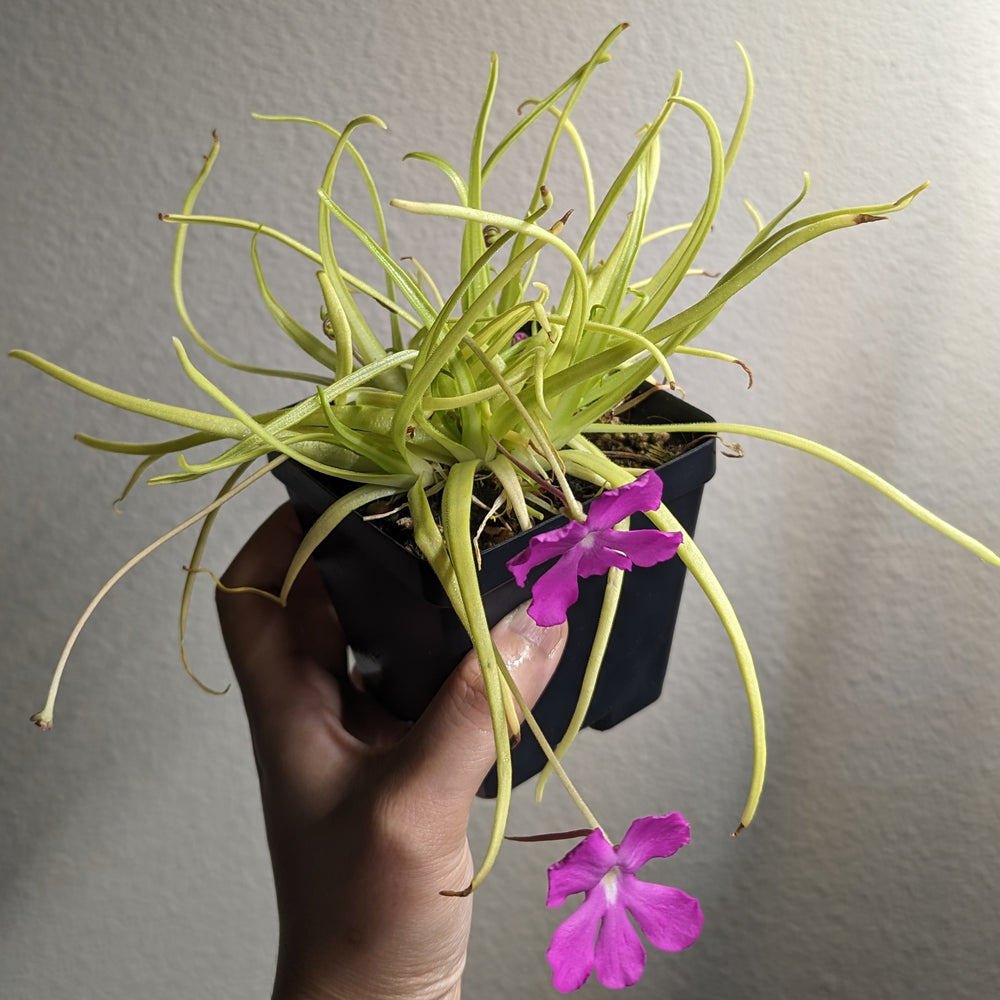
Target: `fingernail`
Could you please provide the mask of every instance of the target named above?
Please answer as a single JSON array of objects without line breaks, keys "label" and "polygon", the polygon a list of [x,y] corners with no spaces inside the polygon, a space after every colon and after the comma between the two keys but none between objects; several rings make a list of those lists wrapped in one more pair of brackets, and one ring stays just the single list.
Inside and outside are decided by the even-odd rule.
[{"label": "fingernail", "polygon": [[507,615],[503,621],[504,625],[511,631],[519,635],[546,656],[551,655],[563,642],[566,632],[565,626],[541,627],[526,613],[530,602],[526,602]]}]

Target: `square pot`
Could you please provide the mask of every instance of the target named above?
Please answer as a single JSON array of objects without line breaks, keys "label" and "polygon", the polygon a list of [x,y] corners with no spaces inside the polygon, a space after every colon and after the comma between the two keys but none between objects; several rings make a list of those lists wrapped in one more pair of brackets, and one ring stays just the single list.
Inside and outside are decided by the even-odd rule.
[{"label": "square pot", "polygon": [[[430,567],[357,513],[350,514],[317,549],[314,555],[367,691],[398,718],[416,720],[472,644]],[[607,730],[658,699],[662,688],[686,567],[677,557],[651,567],[638,567],[625,574],[616,619],[586,722],[591,728]],[[569,638],[558,669],[532,712],[553,746],[561,738],[573,714],[604,598],[605,576],[580,579],[579,599],[568,611]],[[505,565],[535,534],[565,525],[567,519],[557,516],[483,551],[479,583],[490,626],[530,597],[530,586],[546,567],[534,570],[525,588],[518,587]],[[664,483],[663,500],[688,533],[694,533],[703,487],[715,472],[715,439],[707,438],[655,470]],[[327,507],[353,485],[286,461],[274,473],[285,486],[303,528],[307,530]],[[630,423],[708,422],[714,418],[665,391],[653,394],[629,412]],[[512,752],[514,785],[537,774],[545,764],[544,753],[527,727]],[[496,796],[496,770],[489,775],[481,794]],[[641,515],[634,515],[633,527],[641,526]]]}]

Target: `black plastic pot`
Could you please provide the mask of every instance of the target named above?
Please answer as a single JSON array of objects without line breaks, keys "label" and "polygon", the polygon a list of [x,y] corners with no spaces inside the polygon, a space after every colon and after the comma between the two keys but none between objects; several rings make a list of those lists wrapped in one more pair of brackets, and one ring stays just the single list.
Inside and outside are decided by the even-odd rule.
[{"label": "black plastic pot", "polygon": [[[396,717],[416,719],[472,645],[428,563],[412,555],[372,523],[353,513],[317,549],[315,557],[367,690]],[[649,568],[637,568],[625,574],[619,609],[585,725],[601,730],[608,729],[655,701],[661,693],[686,569],[679,557]],[[558,669],[533,711],[551,744],[561,739],[574,710],[602,604],[605,577],[581,579],[579,600],[568,610],[569,640]],[[564,518],[554,518],[484,551],[479,583],[490,626],[530,597],[530,586],[546,567],[535,570],[525,588],[519,588],[505,565],[534,535],[566,523]],[[690,534],[694,532],[703,486],[715,472],[715,441],[707,438],[656,470],[664,483],[663,501]],[[307,529],[332,502],[352,486],[286,461],[274,473],[284,483],[303,527]],[[710,421],[714,418],[668,393],[660,391],[629,412],[629,421],[651,423]],[[537,742],[525,726],[519,745],[513,751],[513,780],[516,785],[539,773],[546,760]],[[487,778],[482,794],[496,796],[496,771]]]}]

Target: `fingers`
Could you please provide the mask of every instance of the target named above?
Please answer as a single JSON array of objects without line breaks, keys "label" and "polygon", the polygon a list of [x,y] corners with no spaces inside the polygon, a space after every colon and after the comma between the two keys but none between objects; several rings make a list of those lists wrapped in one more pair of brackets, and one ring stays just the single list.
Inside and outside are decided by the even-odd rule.
[{"label": "fingers", "polygon": [[[397,744],[382,764],[396,773],[391,783],[412,804],[435,802],[435,812],[456,822],[445,824],[464,833],[470,805],[496,757],[490,710],[478,661],[471,652],[459,665],[426,711],[408,732],[346,683],[345,649],[342,632],[315,565],[308,561],[291,591],[286,608],[255,593],[218,591],[217,605],[224,638],[244,699],[264,786],[288,786],[299,799],[317,799],[372,749]],[[527,704],[533,706],[556,668],[566,641],[566,625],[540,628],[527,615],[525,605],[504,618],[492,631],[494,642]],[[289,504],[276,510],[251,537],[222,578],[226,588],[252,587],[277,593],[303,534]]]},{"label": "fingers", "polygon": [[[489,708],[478,660],[471,652],[456,669],[400,747],[411,762],[413,787],[417,795],[432,795],[443,811],[454,806],[458,816],[467,818],[468,809],[479,787],[495,761],[495,745]],[[518,688],[530,707],[536,702],[557,667],[567,636],[566,624],[545,628],[536,625],[527,614],[525,604],[503,619],[492,631],[494,641]]]},{"label": "fingers", "polygon": [[[241,690],[259,756],[268,757],[283,753],[283,745],[306,736],[311,726],[317,724],[328,730],[330,718],[339,718],[341,703],[336,676],[345,674],[345,652],[341,629],[315,566],[308,561],[292,589],[285,607],[256,593],[217,591],[217,608],[226,646]],[[226,571],[222,581],[226,588],[252,587],[277,594],[303,534],[290,504],[277,509],[256,531]]]},{"label": "fingers", "polygon": [[[223,576],[223,583],[229,587],[251,586],[276,592],[280,590],[289,564],[303,537],[303,531],[291,505],[286,503],[278,507],[256,530],[237,555]],[[220,593],[220,603],[234,595]]]}]

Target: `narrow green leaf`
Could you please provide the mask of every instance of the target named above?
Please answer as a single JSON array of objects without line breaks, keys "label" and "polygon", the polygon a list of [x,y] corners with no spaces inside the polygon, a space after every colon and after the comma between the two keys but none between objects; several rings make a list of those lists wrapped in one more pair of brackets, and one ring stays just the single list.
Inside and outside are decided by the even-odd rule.
[{"label": "narrow green leaf", "polygon": [[250,248],[252,264],[257,281],[260,294],[271,316],[282,330],[294,343],[314,360],[337,373],[337,356],[330,348],[294,319],[281,305],[271,291],[263,273],[257,249],[258,232],[252,236]]},{"label": "narrow green leaf", "polygon": [[[717,422],[701,422],[654,425],[614,425],[615,432],[627,433],[640,429],[646,433],[677,433],[742,435],[769,441],[804,452],[832,464],[865,483],[901,507],[916,518],[992,565],[1000,566],[1000,555],[921,505],[893,485],[864,466],[833,449],[807,438],[774,429],[742,424]],[[595,432],[597,427],[607,431],[604,425],[593,425],[588,431]]]},{"label": "narrow green leaf", "polygon": [[69,386],[87,395],[120,409],[141,414],[161,421],[204,431],[218,438],[243,439],[247,434],[247,429],[241,422],[232,419],[129,395],[109,388],[79,376],[30,352],[18,349],[9,352],[9,357],[23,361]]}]

